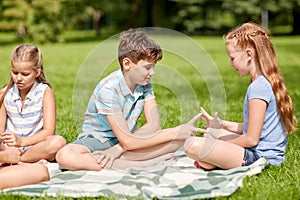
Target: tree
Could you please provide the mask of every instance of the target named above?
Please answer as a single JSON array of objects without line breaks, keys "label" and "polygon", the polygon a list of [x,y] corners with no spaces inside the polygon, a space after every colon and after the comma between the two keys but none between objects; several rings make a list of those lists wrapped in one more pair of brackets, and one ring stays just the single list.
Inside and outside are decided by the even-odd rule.
[{"label": "tree", "polygon": [[62,24],[59,20],[60,14],[60,3],[56,0],[42,0],[44,1],[36,0],[3,0],[2,3],[2,10],[3,10],[0,23],[0,30],[5,31],[15,31],[18,39],[22,40],[38,42],[42,43],[50,41],[55,42],[60,40],[60,35],[62,28]]}]

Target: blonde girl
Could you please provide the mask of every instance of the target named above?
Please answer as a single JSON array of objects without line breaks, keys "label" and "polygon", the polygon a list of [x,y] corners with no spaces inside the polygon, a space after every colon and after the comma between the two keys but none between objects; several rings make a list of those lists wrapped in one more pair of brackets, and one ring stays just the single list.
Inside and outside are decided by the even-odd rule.
[{"label": "blonde girl", "polygon": [[216,112],[212,117],[201,107],[202,119],[208,124],[208,128],[203,130],[205,137],[191,137],[186,140],[185,145],[185,151],[188,156],[195,160],[195,166],[206,170],[210,170],[216,168],[229,169],[235,167],[249,165],[261,157],[267,158],[272,165],[279,165],[285,160],[285,153],[288,142],[288,135],[296,130],[296,120],[293,111],[292,101],[288,93],[281,74],[279,68],[274,48],[270,40],[268,33],[255,23],[245,23],[230,32],[225,36],[226,48],[227,53],[230,59],[230,63],[241,76],[251,75],[251,82],[248,87],[244,102],[243,114],[244,122],[240,123],[222,120],[218,117]]},{"label": "blonde girl", "polygon": [[43,61],[41,51],[34,45],[27,44],[18,46],[12,51],[11,58],[11,67],[12,67],[10,80],[5,87],[1,89],[0,94],[0,139],[5,148],[17,147],[21,150],[20,161],[33,163],[43,159],[44,160],[50,161],[54,160],[56,152],[66,143],[63,137],[55,135],[56,119],[56,110],[54,94],[45,78],[43,67]]}]

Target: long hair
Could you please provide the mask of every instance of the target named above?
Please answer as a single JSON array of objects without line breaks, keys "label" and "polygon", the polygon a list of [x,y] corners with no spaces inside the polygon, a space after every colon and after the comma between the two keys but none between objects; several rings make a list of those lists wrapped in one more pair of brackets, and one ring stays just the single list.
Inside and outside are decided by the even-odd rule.
[{"label": "long hair", "polygon": [[[25,62],[29,64],[36,72],[40,71],[40,76],[36,77],[36,81],[40,83],[44,83],[50,86],[50,85],[46,79],[44,72],[43,65],[43,60],[41,51],[35,46],[30,44],[26,44],[24,45],[20,45],[15,48],[14,49],[11,54],[11,66],[14,66],[14,63]],[[2,106],[4,99],[4,98],[8,91],[13,85],[13,80],[11,76],[8,82],[4,88],[2,94],[0,92],[0,107]]]},{"label": "long hair", "polygon": [[296,129],[296,118],[293,113],[293,106],[291,97],[289,95],[279,68],[277,59],[275,51],[273,46],[270,40],[268,31],[263,29],[258,25],[254,23],[250,22],[249,23],[245,23],[228,33],[225,37],[226,42],[229,42],[230,40],[235,39],[235,44],[237,48],[243,50],[249,47],[255,49],[260,70],[270,83],[275,96],[280,116],[284,126],[287,134],[294,132]]}]

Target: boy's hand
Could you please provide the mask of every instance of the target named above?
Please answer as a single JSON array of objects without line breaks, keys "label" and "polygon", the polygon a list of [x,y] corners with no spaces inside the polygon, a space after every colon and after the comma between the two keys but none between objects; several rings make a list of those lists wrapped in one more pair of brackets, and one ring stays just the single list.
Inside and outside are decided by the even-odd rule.
[{"label": "boy's hand", "polygon": [[200,118],[202,114],[200,113],[196,115],[190,120],[190,121],[185,124],[181,125],[177,127],[179,130],[178,135],[177,133],[176,139],[180,140],[184,140],[191,136],[194,136],[195,133],[200,132],[207,132],[205,131],[207,130],[196,127],[194,127],[195,122]]},{"label": "boy's hand", "polygon": [[219,113],[215,112],[213,117],[210,115],[201,107],[200,110],[201,115],[201,119],[207,123],[209,125],[205,128],[210,128],[219,129],[223,128],[223,122],[219,117],[218,119],[218,114]]},{"label": "boy's hand", "polygon": [[96,151],[92,153],[92,156],[96,159],[97,163],[101,165],[102,168],[111,168],[114,160],[117,158],[119,158],[122,153],[123,153],[122,148],[116,145],[104,151]]},{"label": "boy's hand", "polygon": [[14,133],[10,132],[3,132],[1,138],[2,138],[2,142],[8,145],[9,146],[20,147],[21,145],[21,138],[15,135]]}]

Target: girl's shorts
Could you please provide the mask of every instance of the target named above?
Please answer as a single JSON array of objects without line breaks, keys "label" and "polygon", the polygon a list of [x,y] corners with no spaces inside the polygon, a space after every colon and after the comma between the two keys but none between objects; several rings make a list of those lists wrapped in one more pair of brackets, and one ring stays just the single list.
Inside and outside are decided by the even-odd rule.
[{"label": "girl's shorts", "polygon": [[244,160],[243,158],[244,162],[243,160],[242,166],[248,166],[250,165],[260,158],[252,149],[245,148],[244,153]]},{"label": "girl's shorts", "polygon": [[72,144],[78,144],[86,146],[91,152],[98,151],[102,151],[107,149],[119,143],[119,142],[117,138],[109,138],[109,140],[102,142],[93,136],[92,135],[88,135],[84,137],[83,137],[72,142]]}]

